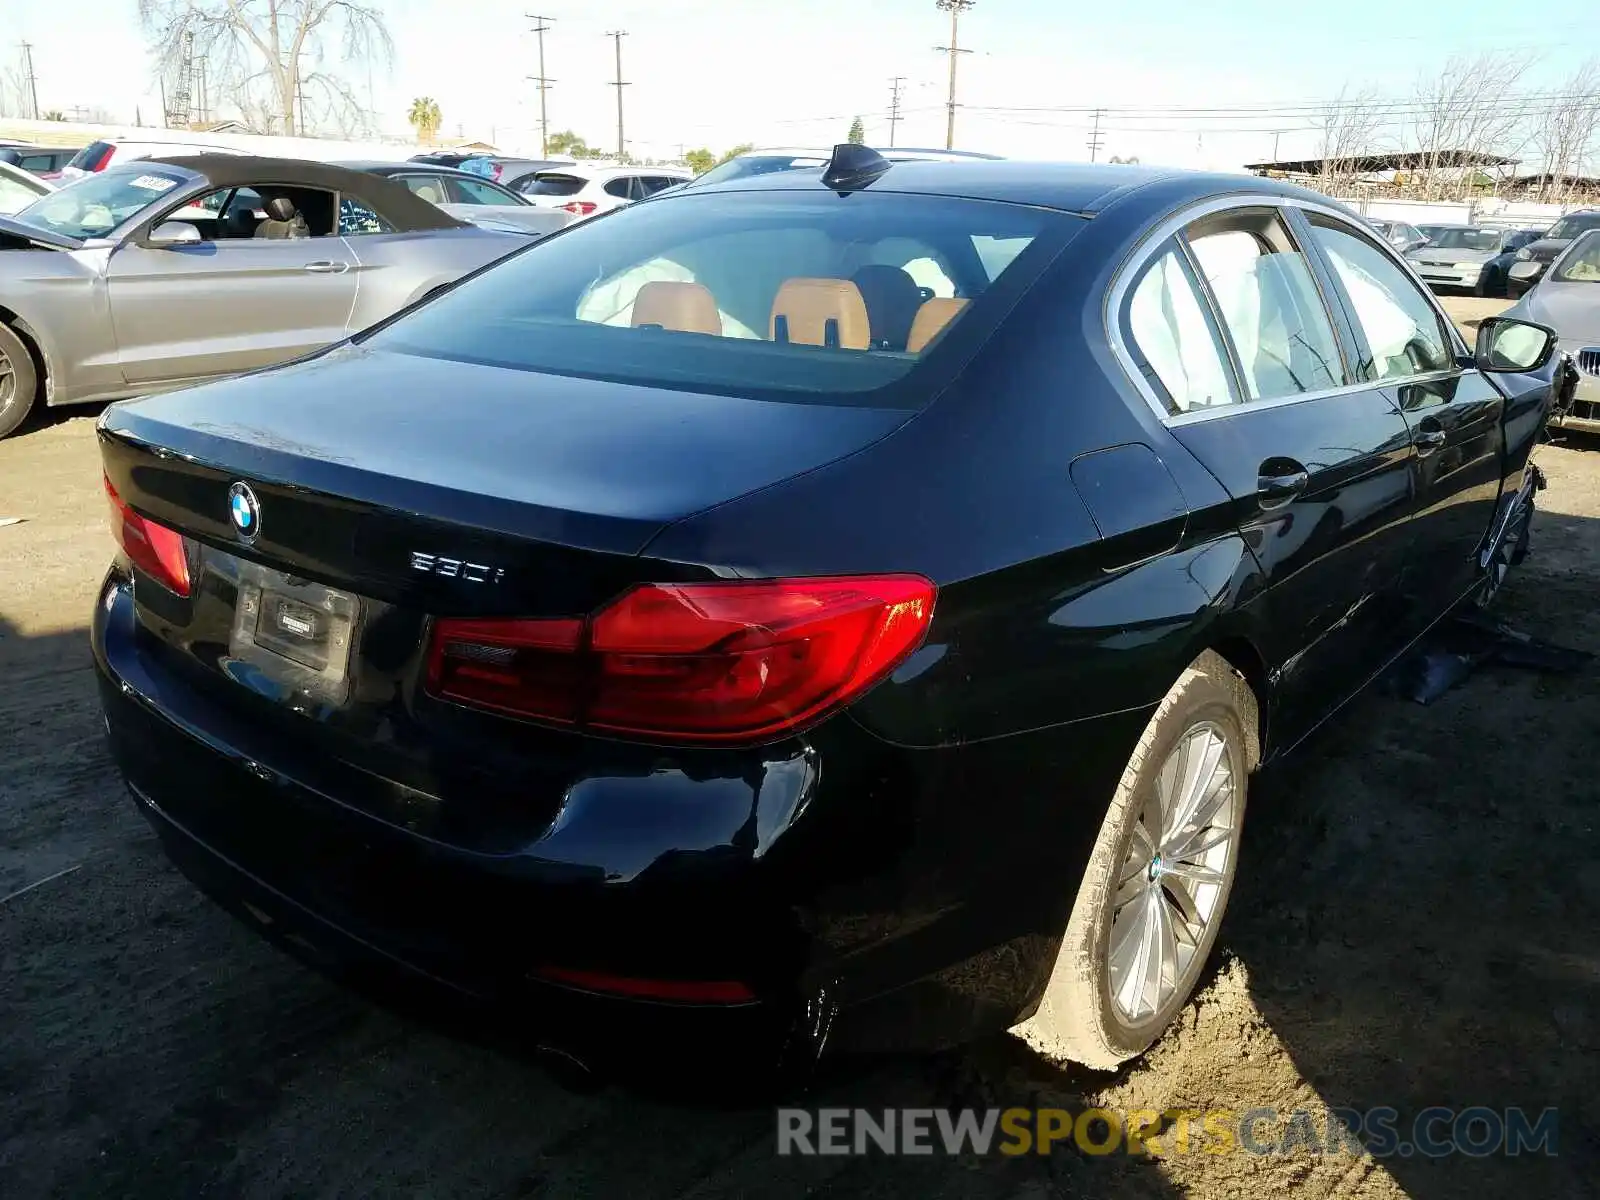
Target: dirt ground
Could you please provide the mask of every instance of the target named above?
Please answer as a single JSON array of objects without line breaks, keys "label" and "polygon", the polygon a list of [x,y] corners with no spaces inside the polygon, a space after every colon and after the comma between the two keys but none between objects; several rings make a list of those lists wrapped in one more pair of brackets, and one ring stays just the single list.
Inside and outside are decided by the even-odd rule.
[{"label": "dirt ground", "polygon": [[[167,864],[119,786],[103,748],[86,647],[86,611],[110,551],[90,414],[50,418],[0,445],[0,516],[28,519],[0,530],[0,1186],[5,1196],[610,1196],[1176,1196],[1566,1197],[1600,1192],[1600,864],[1595,747],[1600,744],[1600,665],[1570,678],[1489,667],[1428,708],[1378,694],[1362,698],[1294,764],[1259,782],[1215,978],[1148,1057],[1112,1076],[1056,1067],[1008,1037],[936,1057],[852,1064],[826,1075],[810,1104],[864,1107],[1046,1105],[1210,1109],[1393,1106],[1404,1121],[1428,1105],[1559,1108],[1558,1154],[1513,1158],[1205,1154],[949,1158],[777,1158],[770,1106],[680,1104],[628,1087],[574,1095],[529,1062],[457,1039],[365,1001],[279,953],[208,903]],[[1527,564],[1509,587],[1503,610],[1522,630],[1600,652],[1600,443],[1544,446],[1538,458],[1550,476]],[[1464,319],[1496,308],[1465,300],[1453,305]]]}]

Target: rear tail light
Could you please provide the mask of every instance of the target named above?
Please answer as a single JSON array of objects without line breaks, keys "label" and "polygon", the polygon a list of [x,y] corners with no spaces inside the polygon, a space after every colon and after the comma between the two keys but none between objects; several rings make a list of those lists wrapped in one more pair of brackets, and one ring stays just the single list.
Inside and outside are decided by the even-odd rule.
[{"label": "rear tail light", "polygon": [[581,201],[572,201],[560,206],[562,210],[581,216],[593,215],[597,208],[597,202]]},{"label": "rear tail light", "polygon": [[181,597],[189,597],[191,585],[187,556],[181,534],[137,514],[123,502],[109,479],[105,476],[104,485],[111,508],[111,521],[113,535],[132,563],[147,575]]},{"label": "rear tail light", "polygon": [[936,593],[933,583],[918,576],[892,576],[640,585],[588,618],[548,620],[441,619],[435,623],[429,656],[427,690],[462,704],[605,734],[679,743],[718,744],[767,740],[791,733],[858,697],[920,646],[930,624]]},{"label": "rear tail light", "polygon": [[98,172],[110,165],[114,152],[114,146],[106,145],[97,152],[89,161],[84,164],[84,168],[89,172]]},{"label": "rear tail light", "polygon": [[503,165],[499,163],[493,163],[491,166],[491,179],[498,182],[501,178],[503,173]]}]

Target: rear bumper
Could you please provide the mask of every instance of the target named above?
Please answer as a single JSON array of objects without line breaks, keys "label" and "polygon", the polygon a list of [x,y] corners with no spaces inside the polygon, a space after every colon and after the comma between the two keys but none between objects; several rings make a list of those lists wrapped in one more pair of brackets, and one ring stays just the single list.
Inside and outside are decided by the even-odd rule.
[{"label": "rear bumper", "polygon": [[[113,571],[97,604],[91,634],[111,749],[141,809],[182,871],[227,908],[314,963],[374,971],[515,1019],[544,1041],[595,1060],[633,1045],[730,1043],[806,1058],[823,1049],[924,1049],[1005,1028],[1030,1011],[1042,988],[1103,806],[1083,805],[1082,830],[1063,833],[1059,782],[1036,781],[1051,806],[1037,828],[986,829],[969,789],[976,775],[1004,790],[1027,776],[1040,751],[1033,734],[950,751],[909,752],[888,748],[863,771],[839,745],[812,746],[800,757],[776,758],[750,778],[698,777],[664,767],[640,778],[587,778],[572,787],[550,831],[521,850],[490,855],[436,841],[351,805],[287,772],[288,750],[174,675],[137,625],[130,586]],[[750,988],[750,1002],[669,1003],[612,997],[549,982],[540,975],[551,966],[647,980],[736,981]],[[1124,757],[1147,713],[1086,723],[1049,749],[1085,764],[1084,790],[1110,796],[1090,766]],[[820,788],[823,759],[834,787]]]}]

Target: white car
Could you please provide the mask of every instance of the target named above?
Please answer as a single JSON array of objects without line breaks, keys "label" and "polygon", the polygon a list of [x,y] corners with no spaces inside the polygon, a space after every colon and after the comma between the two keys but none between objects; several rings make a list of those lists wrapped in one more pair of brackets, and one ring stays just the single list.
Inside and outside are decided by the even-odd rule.
[{"label": "white car", "polygon": [[92,141],[80,151],[61,172],[63,182],[89,174],[102,171],[113,164],[157,156],[217,154],[243,154],[244,152],[227,147],[208,144],[204,145],[177,141],[143,141],[119,138]]},{"label": "white car", "polygon": [[539,172],[519,182],[514,188],[536,207],[561,209],[581,218],[618,208],[693,179],[693,173],[680,167],[602,166],[578,163],[571,166]]},{"label": "white car", "polygon": [[52,184],[27,171],[0,161],[0,215],[14,214],[55,189]]}]

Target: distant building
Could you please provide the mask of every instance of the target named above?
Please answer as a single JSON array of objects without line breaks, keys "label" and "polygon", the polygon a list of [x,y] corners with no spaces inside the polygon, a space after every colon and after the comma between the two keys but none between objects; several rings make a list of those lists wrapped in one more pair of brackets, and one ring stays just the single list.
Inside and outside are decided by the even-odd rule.
[{"label": "distant building", "polygon": [[1463,196],[1486,192],[1499,194],[1510,181],[1505,170],[1518,165],[1519,160],[1481,152],[1461,150],[1441,150],[1359,155],[1339,158],[1316,158],[1247,164],[1246,169],[1257,175],[1288,180],[1314,187],[1332,182],[1378,194],[1448,193]]}]

